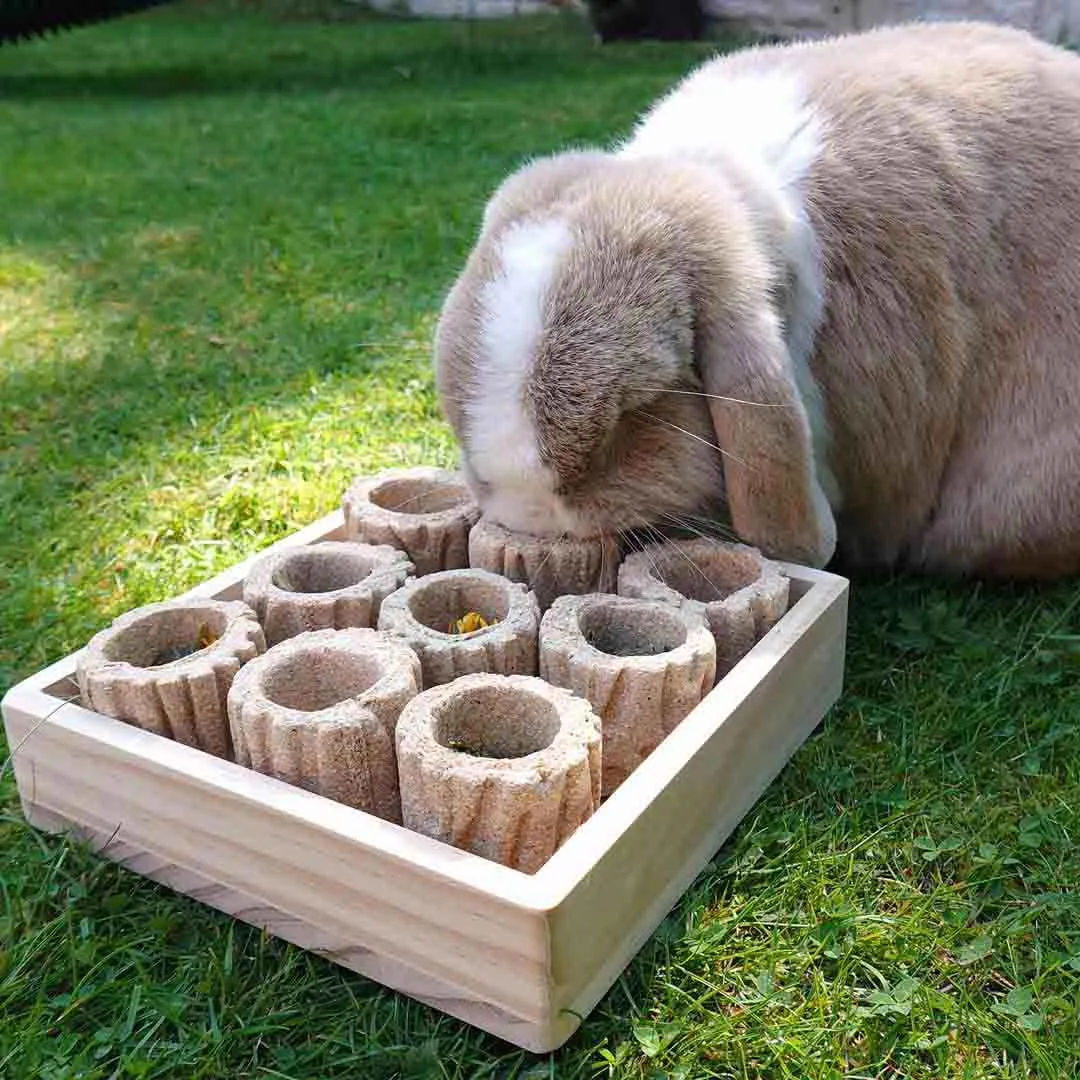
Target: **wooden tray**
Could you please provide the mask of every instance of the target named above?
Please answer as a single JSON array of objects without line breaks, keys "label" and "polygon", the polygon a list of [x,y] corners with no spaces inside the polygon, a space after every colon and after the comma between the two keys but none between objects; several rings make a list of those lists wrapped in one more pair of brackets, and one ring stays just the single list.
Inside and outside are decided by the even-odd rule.
[{"label": "wooden tray", "polygon": [[[546,1052],[564,1044],[841,693],[844,667],[848,582],[834,575],[787,564],[793,592],[789,612],[534,876],[522,873],[74,704],[76,652],[12,688],[1,703],[24,814],[31,824],[49,832],[74,831],[108,859],[531,1051]],[[186,594],[236,599],[253,557]],[[343,536],[343,516],[336,512],[274,545],[295,546]]]}]

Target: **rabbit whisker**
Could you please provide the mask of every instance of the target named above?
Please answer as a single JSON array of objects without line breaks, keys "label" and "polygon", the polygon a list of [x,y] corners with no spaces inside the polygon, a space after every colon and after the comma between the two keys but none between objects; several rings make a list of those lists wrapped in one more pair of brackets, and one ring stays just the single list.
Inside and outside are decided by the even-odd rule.
[{"label": "rabbit whisker", "polygon": [[644,411],[640,411],[639,415],[668,427],[718,452],[723,456],[752,471],[756,471],[744,461],[724,449],[718,445],[680,426]]},{"label": "rabbit whisker", "polygon": [[599,533],[600,539],[600,545],[601,561],[600,574],[597,582],[596,593],[601,593],[605,579],[606,550],[607,546],[607,536],[602,528]]},{"label": "rabbit whisker", "polygon": [[[716,593],[718,597],[723,596],[723,591],[715,584],[698,564],[684,549],[678,542],[663,538],[662,534],[653,526],[647,524],[647,528],[657,536],[661,538],[660,547],[669,551],[673,551],[678,554],[705,583]],[[701,534],[702,538],[708,539],[710,538]]]},{"label": "rabbit whisker", "polygon": [[685,530],[702,539],[722,540],[732,542],[738,542],[738,537],[730,527],[712,519],[690,515],[678,515],[670,513],[660,512],[659,516],[677,527]]},{"label": "rabbit whisker", "polygon": [[674,394],[697,397],[753,407],[764,408],[790,409],[795,406],[786,403],[778,402],[774,403],[758,402],[734,397],[684,389],[653,387],[635,387],[639,391],[649,393],[661,393]]},{"label": "rabbit whisker", "polygon": [[408,512],[406,509],[431,494],[429,490],[423,490],[417,494],[391,506],[383,507],[393,513]]},{"label": "rabbit whisker", "polygon": [[533,582],[539,577],[540,573],[544,567],[552,557],[558,545],[568,539],[568,533],[564,531],[556,537],[550,538],[548,550],[530,576]]},{"label": "rabbit whisker", "polygon": [[[648,561],[655,577],[660,578],[659,568],[652,551],[653,544],[646,544],[643,539],[629,534],[626,539],[632,544],[636,542],[637,546],[637,551],[641,553]],[[639,524],[634,528],[649,527],[649,523],[647,519],[639,516]]]}]

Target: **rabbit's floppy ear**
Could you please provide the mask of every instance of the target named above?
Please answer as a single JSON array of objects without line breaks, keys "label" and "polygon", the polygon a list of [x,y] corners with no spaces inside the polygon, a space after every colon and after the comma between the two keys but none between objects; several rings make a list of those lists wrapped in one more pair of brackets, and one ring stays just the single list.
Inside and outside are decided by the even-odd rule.
[{"label": "rabbit's floppy ear", "polygon": [[509,175],[492,194],[484,209],[482,231],[493,232],[526,214],[543,209],[556,200],[575,182],[611,164],[611,155],[599,150],[585,149],[563,151],[530,160]]},{"label": "rabbit's floppy ear", "polygon": [[718,444],[724,456],[724,478],[731,523],[736,533],[770,557],[822,568],[831,558],[836,546],[836,522],[817,475],[808,413],[796,383],[792,363],[778,321],[770,307],[738,319],[715,316],[709,319],[708,304],[697,320],[697,359]]}]

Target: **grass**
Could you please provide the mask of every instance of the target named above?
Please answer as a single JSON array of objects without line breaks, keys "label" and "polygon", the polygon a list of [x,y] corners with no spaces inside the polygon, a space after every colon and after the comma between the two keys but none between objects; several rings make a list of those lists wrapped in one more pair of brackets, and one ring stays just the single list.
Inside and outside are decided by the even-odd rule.
[{"label": "grass", "polygon": [[[649,44],[597,50],[583,31],[557,21],[479,27],[269,17],[233,7],[187,5],[0,52],[0,690],[76,646],[122,610],[176,593],[334,507],[351,476],[393,463],[452,462],[453,449],[433,396],[428,345],[440,298],[469,246],[488,190],[525,155],[622,132],[636,112],[702,51]],[[1073,588],[969,590],[908,580],[855,583],[847,693],[565,1049],[534,1058],[23,826],[10,774],[0,785],[0,1076],[14,1080],[77,1078],[659,1078],[1066,1078],[1080,1074],[1080,695],[1078,598]]]}]

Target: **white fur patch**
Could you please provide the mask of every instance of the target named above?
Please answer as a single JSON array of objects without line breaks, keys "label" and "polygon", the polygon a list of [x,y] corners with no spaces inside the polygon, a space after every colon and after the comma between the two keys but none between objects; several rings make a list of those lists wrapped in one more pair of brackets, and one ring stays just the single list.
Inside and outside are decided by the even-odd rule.
[{"label": "white fur patch", "polygon": [[821,146],[821,125],[794,76],[785,72],[728,74],[722,57],[699,68],[657,102],[641,119],[630,139],[619,148],[620,157],[634,158],[660,156],[721,157],[756,176],[770,188],[796,192]]},{"label": "white fur patch", "polygon": [[816,479],[834,510],[839,508],[842,495],[827,463],[828,433],[821,393],[808,365],[824,310],[824,277],[817,239],[804,207],[803,188],[805,179],[824,142],[824,123],[809,103],[797,78],[790,71],[730,72],[723,57],[702,65],[659,101],[640,119],[632,136],[616,150],[626,159],[661,157],[719,161],[736,173],[749,195],[780,215],[785,227],[784,256],[795,277],[786,317],[786,338],[793,369],[792,374],[807,411],[812,435]]},{"label": "white fur patch", "polygon": [[553,492],[554,476],[541,460],[535,429],[525,406],[524,393],[534,361],[536,348],[543,330],[546,300],[561,261],[572,242],[572,233],[565,221],[553,219],[511,226],[503,236],[499,251],[500,273],[485,285],[480,299],[483,311],[479,352],[474,365],[475,379],[467,405],[469,462],[474,473],[494,490],[486,511],[509,528],[545,532],[570,528],[567,516]]}]

